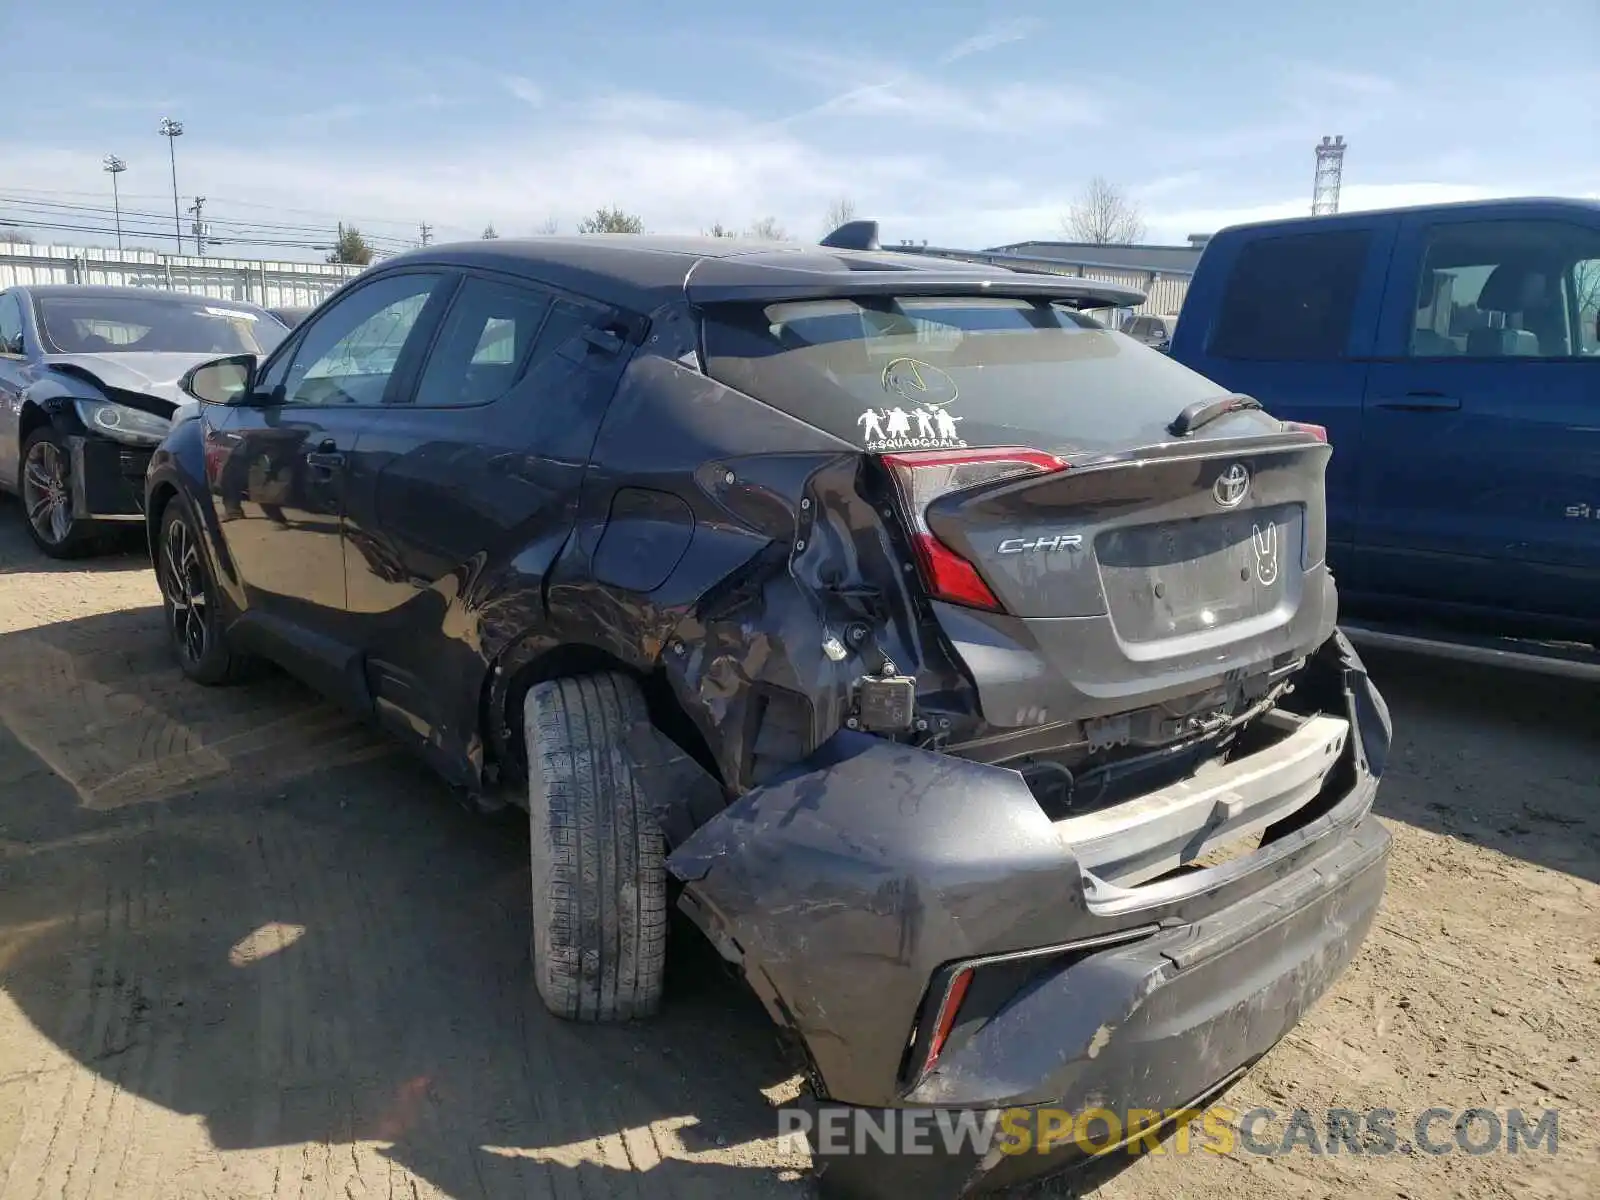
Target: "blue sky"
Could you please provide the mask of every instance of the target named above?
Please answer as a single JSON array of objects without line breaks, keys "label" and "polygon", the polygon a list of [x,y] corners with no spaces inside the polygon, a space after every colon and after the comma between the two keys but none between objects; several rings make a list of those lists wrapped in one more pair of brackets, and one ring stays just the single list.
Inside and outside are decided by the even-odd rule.
[{"label": "blue sky", "polygon": [[640,212],[651,232],[687,232],[771,216],[798,237],[818,237],[829,201],[847,195],[886,235],[973,246],[1055,235],[1075,192],[1096,173],[1129,191],[1144,209],[1150,241],[1173,241],[1239,219],[1307,211],[1317,137],[1341,132],[1349,142],[1343,208],[1523,193],[1600,194],[1600,0],[1543,0],[1535,6],[1473,0],[1347,0],[1319,6],[1226,1],[1063,4],[1028,1],[937,7],[820,0],[781,6],[635,2],[524,6],[500,0],[445,5],[357,0],[84,4],[14,4],[6,20],[9,95],[24,106],[0,134],[0,192],[98,204],[110,194],[99,160],[112,151],[125,159],[124,207],[171,212],[166,146],[155,130],[164,114],[185,121],[177,159],[183,203],[202,193],[212,217],[329,224],[340,217],[377,232],[408,236],[426,219],[442,239],[476,235],[491,220],[503,235],[531,232],[552,217],[563,230],[602,203]]}]

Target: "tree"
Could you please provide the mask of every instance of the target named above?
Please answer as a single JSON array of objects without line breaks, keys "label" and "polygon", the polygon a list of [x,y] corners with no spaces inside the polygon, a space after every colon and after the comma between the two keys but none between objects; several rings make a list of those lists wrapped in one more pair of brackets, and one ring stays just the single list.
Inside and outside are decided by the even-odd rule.
[{"label": "tree", "polygon": [[369,265],[373,258],[373,249],[354,225],[346,226],[341,222],[338,226],[338,236],[334,249],[327,259],[329,263]]},{"label": "tree", "polygon": [[553,235],[558,232],[559,224],[555,217],[548,218],[535,228],[534,233],[541,235]]},{"label": "tree", "polygon": [[498,239],[500,235],[497,232],[492,222],[485,226],[481,236],[481,240],[491,240]]},{"label": "tree", "polygon": [[831,203],[827,210],[824,221],[824,234],[830,233],[842,226],[856,219],[857,210],[854,201],[848,197],[840,197]]},{"label": "tree", "polygon": [[790,240],[788,234],[778,223],[775,218],[768,216],[760,219],[752,223],[748,233],[749,237],[762,240],[781,241]]},{"label": "tree", "polygon": [[1137,243],[1145,234],[1146,228],[1139,204],[1101,176],[1096,176],[1086,186],[1073,203],[1062,223],[1063,230],[1076,241],[1105,245]]},{"label": "tree", "polygon": [[1600,264],[1592,259],[1574,265],[1573,280],[1579,312],[1579,344],[1594,349],[1600,349]]},{"label": "tree", "polygon": [[737,236],[737,232],[724,226],[719,222],[714,222],[710,229],[702,231],[704,236],[708,236],[718,238],[733,238]]},{"label": "tree", "polygon": [[35,239],[29,234],[19,229],[8,229],[0,228],[0,241],[8,242],[14,244],[20,244],[31,245],[35,244]]},{"label": "tree", "polygon": [[636,215],[625,212],[618,207],[610,208],[602,207],[597,209],[594,216],[581,220],[578,225],[579,234],[608,233],[642,234],[644,230],[642,218]]}]

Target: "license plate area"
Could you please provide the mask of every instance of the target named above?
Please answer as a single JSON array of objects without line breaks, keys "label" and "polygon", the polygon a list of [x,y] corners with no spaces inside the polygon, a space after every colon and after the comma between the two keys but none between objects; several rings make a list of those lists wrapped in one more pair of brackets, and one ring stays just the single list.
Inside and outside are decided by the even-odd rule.
[{"label": "license plate area", "polygon": [[1209,631],[1268,614],[1297,597],[1301,579],[1303,505],[1289,504],[1102,532],[1096,539],[1095,551],[1108,612],[1119,637],[1128,642],[1149,642]]}]

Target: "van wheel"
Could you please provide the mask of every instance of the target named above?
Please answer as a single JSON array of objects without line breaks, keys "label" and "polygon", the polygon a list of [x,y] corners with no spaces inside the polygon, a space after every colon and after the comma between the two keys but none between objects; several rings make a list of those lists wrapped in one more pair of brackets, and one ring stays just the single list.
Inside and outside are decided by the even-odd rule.
[{"label": "van wheel", "polygon": [[552,1013],[570,1020],[589,1022],[625,1021],[655,1014],[662,996],[667,923],[665,843],[622,750],[628,729],[649,717],[638,685],[624,674],[608,673],[541,682],[529,690],[523,710],[528,758],[534,973],[541,1000]]}]

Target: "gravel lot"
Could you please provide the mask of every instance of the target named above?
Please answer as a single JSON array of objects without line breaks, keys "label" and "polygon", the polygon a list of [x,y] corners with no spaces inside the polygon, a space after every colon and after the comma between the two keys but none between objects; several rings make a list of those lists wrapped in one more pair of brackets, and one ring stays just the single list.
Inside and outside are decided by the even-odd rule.
[{"label": "gravel lot", "polygon": [[[186,685],[164,657],[154,581],[142,558],[128,555],[61,567],[31,551],[14,502],[0,499],[0,1200],[40,1197],[745,1197],[809,1195],[804,1160],[779,1152],[771,1108],[797,1091],[759,1006],[694,942],[675,955],[664,1017],[631,1029],[572,1028],[538,1009],[526,960],[526,834],[515,824],[469,816],[412,763],[284,677],[215,692]],[[1389,1107],[1400,1113],[1401,1152],[1384,1156],[1207,1154],[1146,1157],[1100,1189],[1100,1197],[1490,1197],[1593,1196],[1600,1171],[1600,690],[1398,658],[1370,661],[1392,705],[1400,742],[1378,802],[1396,837],[1386,908],[1356,964],[1306,1020],[1226,1097],[1231,1108]],[[1434,1106],[1561,1111],[1559,1154],[1433,1155],[1406,1150],[1411,1117]]]}]

